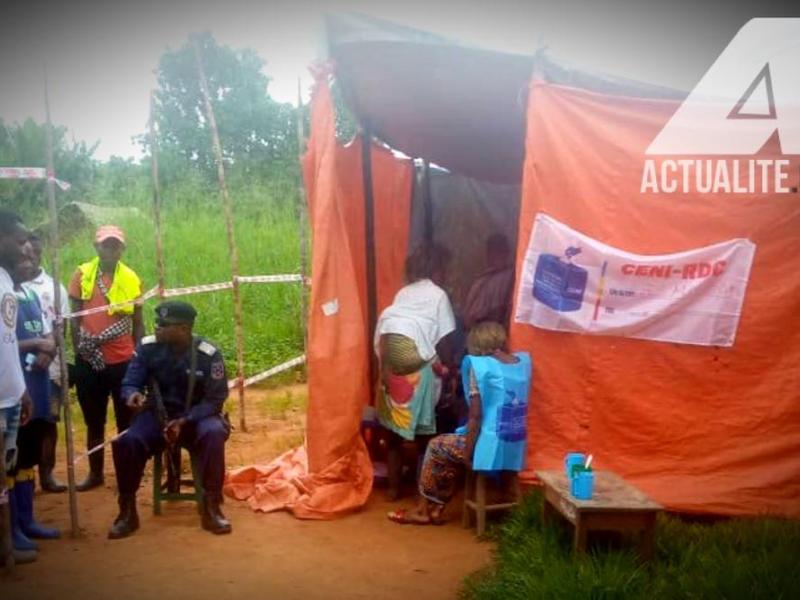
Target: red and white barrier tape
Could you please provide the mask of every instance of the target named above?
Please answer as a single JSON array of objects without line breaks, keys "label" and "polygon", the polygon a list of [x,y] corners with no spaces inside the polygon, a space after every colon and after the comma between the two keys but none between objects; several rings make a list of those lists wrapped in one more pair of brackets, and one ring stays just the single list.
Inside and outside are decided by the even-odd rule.
[{"label": "red and white barrier tape", "polygon": [[[249,386],[300,364],[305,363],[306,359],[305,354],[300,356],[260,373],[245,379],[244,383],[245,387]],[[114,441],[122,437],[130,430],[126,429],[104,442],[93,447],[83,454],[76,457],[73,461],[73,465],[111,444]],[[235,388],[238,380],[234,379],[228,382],[229,389]]]},{"label": "red and white barrier tape", "polygon": [[155,286],[146,292],[136,300],[120,303],[106,305],[60,315],[61,320],[74,318],[107,311],[113,309],[119,308],[132,305],[140,305],[151,298],[158,295],[158,286]]},{"label": "red and white barrier tape", "polygon": [[[61,315],[61,319],[69,319],[97,313],[132,305],[140,305],[151,298],[159,295],[159,289],[156,285],[136,300],[122,303],[110,304]],[[204,284],[179,288],[168,288],[163,291],[163,297],[170,298],[200,293],[230,289],[234,286],[232,281],[209,284]],[[303,281],[303,276],[296,274],[283,274],[279,275],[242,276],[235,278],[241,283],[252,283],[257,284],[299,282]]]},{"label": "red and white barrier tape", "polygon": [[[247,387],[253,384],[264,380],[279,373],[306,362],[306,355],[302,355],[260,373],[247,378],[244,381],[244,387]],[[228,385],[229,389],[237,388],[238,378],[235,378],[228,381]]]},{"label": "red and white barrier tape", "polygon": [[176,297],[198,293],[202,293],[221,290],[230,289],[234,286],[232,282],[221,282],[223,283],[205,284],[180,288],[165,289],[163,293],[164,297],[169,298]]},{"label": "red and white barrier tape", "polygon": [[274,283],[297,282],[303,281],[303,276],[298,274],[286,274],[284,275],[269,275],[247,276],[238,276],[236,279],[241,283]]},{"label": "red and white barrier tape", "polygon": [[20,179],[29,180],[33,179],[38,180],[52,180],[61,190],[66,191],[70,189],[71,185],[48,174],[45,168],[33,167],[0,167],[0,179]]},{"label": "red and white barrier tape", "polygon": [[77,464],[80,461],[87,458],[92,454],[104,448],[123,436],[128,433],[129,429],[125,429],[104,442],[95,446],[90,449],[85,453],[76,457],[73,461],[73,465]]}]

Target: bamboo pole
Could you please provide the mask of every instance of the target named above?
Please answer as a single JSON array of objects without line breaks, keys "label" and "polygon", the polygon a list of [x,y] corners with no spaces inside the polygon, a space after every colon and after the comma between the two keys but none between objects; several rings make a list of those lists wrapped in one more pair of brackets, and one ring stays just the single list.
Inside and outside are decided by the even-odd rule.
[{"label": "bamboo pole", "polygon": [[376,253],[374,223],[374,192],[371,155],[372,137],[370,124],[367,120],[362,125],[362,186],[364,198],[366,270],[367,308],[368,353],[369,367],[370,403],[374,402],[377,386],[378,373],[377,358],[372,346],[376,325],[377,315]]},{"label": "bamboo pole", "polygon": [[204,99],[207,118],[211,129],[213,150],[215,155],[218,177],[226,223],[227,235],[233,283],[232,291],[234,302],[235,333],[237,360],[237,384],[240,412],[240,427],[242,431],[247,431],[246,423],[244,393],[244,361],[242,311],[242,305],[240,292],[238,252],[235,241],[233,211],[225,180],[225,174],[220,140],[207,82],[202,63],[200,50],[196,37],[192,40],[201,89]]},{"label": "bamboo pole", "polygon": [[162,234],[161,207],[161,200],[158,165],[158,154],[157,137],[155,131],[154,115],[155,93],[151,91],[149,125],[149,134],[151,154],[151,168],[153,187],[153,207],[155,223],[155,233],[157,268],[157,275],[159,292],[159,296],[163,301],[165,288],[165,264],[163,251]]},{"label": "bamboo pole", "polygon": [[80,536],[77,506],[77,497],[75,481],[74,454],[74,444],[72,426],[71,404],[68,389],[69,389],[64,330],[61,312],[61,299],[58,215],[55,198],[55,178],[53,152],[53,138],[50,111],[47,72],[45,66],[44,81],[46,123],[47,195],[50,219],[50,245],[54,286],[54,304],[56,323],[55,331],[61,377],[61,399],[64,415],[64,425],[67,455],[67,468],[71,532],[73,538]]},{"label": "bamboo pole", "polygon": [[304,152],[304,142],[303,105],[301,91],[301,81],[298,77],[297,98],[297,125],[298,159],[300,167],[299,190],[297,207],[298,217],[300,252],[300,273],[303,280],[301,284],[301,326],[303,335],[304,353],[308,355],[308,288],[307,284],[308,262],[307,231],[308,227],[307,202],[302,170],[302,159]]}]

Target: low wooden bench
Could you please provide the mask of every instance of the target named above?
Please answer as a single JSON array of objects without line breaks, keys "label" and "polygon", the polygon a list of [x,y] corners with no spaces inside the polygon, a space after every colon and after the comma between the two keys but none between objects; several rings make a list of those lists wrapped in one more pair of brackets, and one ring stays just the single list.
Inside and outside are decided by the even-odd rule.
[{"label": "low wooden bench", "polygon": [[536,471],[537,476],[543,484],[545,497],[542,518],[545,523],[556,513],[560,514],[574,526],[573,552],[585,552],[589,531],[612,531],[624,533],[631,532],[640,533],[639,554],[642,560],[649,560],[653,557],[656,519],[658,512],[662,511],[663,507],[650,499],[642,492],[615,473],[608,471],[595,471],[594,491],[592,500],[578,500],[571,495],[569,481],[563,471]]}]

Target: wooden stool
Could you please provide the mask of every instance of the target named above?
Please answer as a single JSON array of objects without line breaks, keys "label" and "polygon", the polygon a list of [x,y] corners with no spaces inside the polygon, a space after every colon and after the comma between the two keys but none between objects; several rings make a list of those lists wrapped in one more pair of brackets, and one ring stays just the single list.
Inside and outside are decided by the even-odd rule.
[{"label": "wooden stool", "polygon": [[514,495],[514,500],[510,502],[487,504],[486,497],[486,472],[467,469],[462,516],[462,523],[465,528],[471,527],[472,520],[470,511],[474,511],[476,519],[476,535],[482,535],[486,527],[486,513],[495,511],[508,510],[516,506],[521,500],[521,492],[517,471],[505,471],[501,473],[511,473],[512,478],[510,486]]},{"label": "wooden stool", "polygon": [[[177,474],[178,479],[176,487],[177,491],[169,491],[172,486],[170,480],[163,481],[163,455],[167,455],[171,451],[167,449],[162,453],[155,453],[153,467],[153,512],[155,516],[161,514],[161,501],[168,501],[191,500],[196,501],[198,513],[202,515],[203,511],[203,491],[201,474],[196,457],[190,453],[192,479],[180,479],[180,471]],[[180,485],[191,486],[194,490],[190,492],[180,492]]]}]

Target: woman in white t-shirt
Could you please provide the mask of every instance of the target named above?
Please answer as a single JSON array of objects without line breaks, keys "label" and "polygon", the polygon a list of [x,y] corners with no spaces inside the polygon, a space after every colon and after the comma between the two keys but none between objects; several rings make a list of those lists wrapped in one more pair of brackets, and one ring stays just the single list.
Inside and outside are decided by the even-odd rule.
[{"label": "woman in white t-shirt", "polygon": [[383,311],[376,326],[374,345],[379,358],[382,388],[378,401],[378,417],[381,424],[391,432],[388,439],[389,499],[396,499],[400,492],[402,440],[414,440],[419,436],[433,436],[436,432],[435,407],[441,393],[441,374],[447,370],[438,359],[447,344],[447,337],[455,330],[456,324],[451,304],[441,285],[444,280],[449,256],[448,250],[433,244],[418,247],[406,260],[406,284],[397,294],[392,304]]}]

